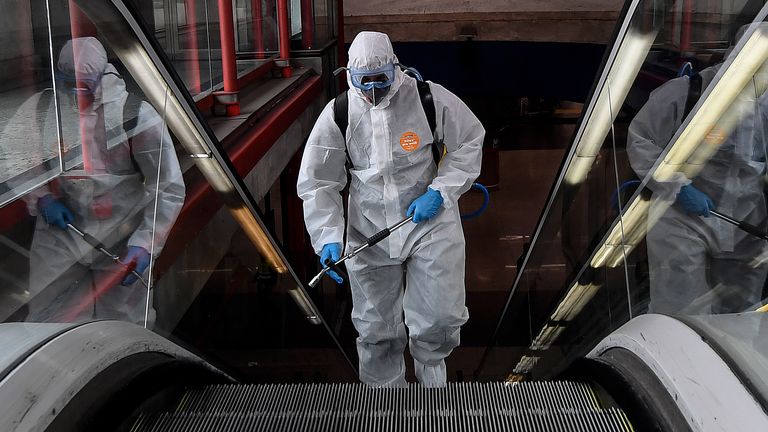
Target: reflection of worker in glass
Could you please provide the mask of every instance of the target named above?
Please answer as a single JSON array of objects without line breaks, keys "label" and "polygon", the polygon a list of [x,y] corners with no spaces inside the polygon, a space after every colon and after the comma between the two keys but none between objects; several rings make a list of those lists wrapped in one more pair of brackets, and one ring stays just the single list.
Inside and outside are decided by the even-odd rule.
[{"label": "reflection of worker in glass", "polygon": [[[26,199],[31,214],[38,216],[30,254],[30,288],[29,321],[79,321],[97,318],[120,319],[143,324],[148,291],[128,269],[133,268],[146,279],[152,252],[157,255],[183,204],[184,184],[171,139],[162,119],[147,102],[133,102],[118,71],[107,61],[106,52],[97,39],[88,37],[70,40],[62,50],[58,63],[59,81],[68,95],[62,98],[61,114],[63,135],[79,135],[83,164],[65,172],[49,183],[33,191]],[[69,223],[98,240],[104,247],[120,257],[119,264],[95,249],[69,227]],[[49,110],[49,118],[54,111],[52,101]]]},{"label": "reflection of worker in glass", "polygon": [[[346,142],[334,119],[333,102],[326,106],[309,137],[302,161],[297,190],[304,203],[305,223],[322,262],[339,259],[345,230],[341,191],[347,181],[347,172],[351,173],[348,215],[347,250],[360,246],[365,238],[413,214],[414,220],[386,239],[347,261],[353,300],[352,320],[359,334],[357,341],[361,381],[374,386],[405,386],[405,364],[403,353],[408,337],[418,380],[424,386],[444,386],[447,378],[445,359],[459,343],[460,327],[469,319],[464,300],[464,244],[457,202],[479,173],[484,128],[461,100],[437,84],[430,84],[437,115],[437,130],[442,133],[447,152],[437,170],[431,149],[432,134],[415,81],[399,70],[389,37],[384,33],[362,32],[352,42],[349,52],[347,131]],[[348,170],[345,164],[348,154],[352,167]],[[334,273],[332,277],[340,282],[340,277]]]},{"label": "reflection of worker in glass", "polygon": [[[694,178],[688,178],[682,173],[676,173],[678,177],[667,182],[649,181],[648,185],[653,192],[652,214],[672,204],[650,229],[647,237],[650,274],[651,299],[648,311],[655,313],[724,313],[742,311],[759,301],[767,270],[765,266],[753,264],[766,242],[710,215],[712,209],[758,226],[765,226],[766,206],[763,190],[763,177],[766,167],[766,130],[768,111],[768,98],[757,94],[753,80],[737,100],[740,111],[734,128]],[[632,167],[641,178],[646,176],[683,121],[690,91],[695,91],[696,80],[684,76],[669,81],[651,93],[649,100],[633,120],[629,128],[628,153]],[[716,65],[700,71],[701,88],[705,89],[712,81],[721,65]]]}]

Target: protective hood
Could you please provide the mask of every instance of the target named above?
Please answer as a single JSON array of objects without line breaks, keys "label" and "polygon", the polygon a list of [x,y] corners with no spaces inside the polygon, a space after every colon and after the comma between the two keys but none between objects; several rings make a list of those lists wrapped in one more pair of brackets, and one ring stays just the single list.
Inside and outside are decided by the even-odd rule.
[{"label": "protective hood", "polygon": [[66,42],[60,53],[57,67],[63,78],[71,80],[77,78],[86,83],[90,91],[95,97],[94,105],[97,106],[101,104],[101,100],[102,78],[107,66],[107,55],[105,50],[101,43],[94,37],[84,37],[72,39]]},{"label": "protective hood", "polygon": [[745,34],[751,26],[756,25],[757,29],[754,31],[759,31],[764,35],[768,35],[768,23],[764,22],[761,22],[756,24],[754,23],[744,25],[739,28],[736,33],[734,38],[734,42],[727,48],[724,54],[724,59],[728,59],[735,47],[741,40]]},{"label": "protective hood", "polygon": [[[347,67],[350,69],[361,69],[374,71],[389,63],[396,64],[398,60],[394,53],[392,45],[388,35],[378,32],[363,31],[359,33],[353,41],[350,47],[348,55],[349,60]],[[386,106],[388,100],[390,100],[399,88],[403,81],[403,72],[396,66],[394,81],[388,93],[379,104],[379,106]],[[352,84],[351,75],[347,70],[347,80],[349,88],[353,90],[360,98],[365,98],[363,92]]]}]

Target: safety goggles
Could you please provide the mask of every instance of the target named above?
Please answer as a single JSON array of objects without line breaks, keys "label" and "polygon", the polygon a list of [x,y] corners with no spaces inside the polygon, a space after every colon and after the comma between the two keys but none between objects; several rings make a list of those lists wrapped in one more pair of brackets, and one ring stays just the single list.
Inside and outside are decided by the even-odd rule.
[{"label": "safety goggles", "polygon": [[352,85],[364,91],[369,91],[374,88],[382,89],[390,86],[393,84],[395,75],[395,66],[393,63],[389,63],[380,68],[373,70],[350,68],[349,71]]},{"label": "safety goggles", "polygon": [[89,74],[89,76],[77,76],[79,77],[62,72],[57,72],[55,76],[59,86],[64,90],[74,94],[93,95],[102,77],[102,74]]}]

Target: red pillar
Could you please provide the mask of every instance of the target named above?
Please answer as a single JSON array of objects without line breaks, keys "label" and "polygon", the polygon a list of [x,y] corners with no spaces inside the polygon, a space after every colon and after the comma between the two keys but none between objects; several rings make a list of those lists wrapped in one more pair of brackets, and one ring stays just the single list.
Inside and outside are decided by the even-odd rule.
[{"label": "red pillar", "polygon": [[302,34],[302,47],[305,49],[311,49],[314,41],[314,21],[313,0],[301,0],[301,12]]},{"label": "red pillar", "polygon": [[92,36],[94,37],[98,34],[95,26],[76,4],[73,0],[69,0],[69,10],[71,29],[71,35],[73,39],[81,37]]},{"label": "red pillar", "polygon": [[693,9],[693,0],[683,0],[682,13],[680,43],[681,52],[685,54],[687,52],[691,50],[691,32]]},{"label": "red pillar", "polygon": [[234,28],[232,4],[232,0],[218,0],[219,21],[224,88],[224,92],[218,92],[219,99],[226,107],[226,115],[233,116],[240,114],[240,105],[237,97],[239,90],[237,79],[236,51],[234,37]]},{"label": "red pillar", "polygon": [[[106,171],[106,147],[103,116],[102,114],[93,125],[89,126],[87,110],[93,103],[92,97],[80,92],[76,94],[79,111],[79,120],[80,140],[84,171],[88,174],[102,173]],[[96,37],[96,27],[75,3],[74,1],[70,0],[69,5],[70,22],[72,39],[90,36]],[[78,71],[79,67],[75,66],[75,80],[77,86],[81,86],[85,79],[92,79],[96,77],[83,77]],[[73,44],[73,61],[77,64],[82,57],[79,47]],[[103,111],[97,111],[97,115],[103,113]]]},{"label": "red pillar", "polygon": [[290,24],[288,10],[288,0],[278,0],[278,18],[279,40],[280,66],[282,70],[282,76],[286,78],[292,76],[292,70],[289,63],[290,53]]},{"label": "red pillar", "polygon": [[264,23],[263,15],[262,0],[252,0],[252,11],[253,29],[254,45],[255,57],[258,59],[263,59],[265,54],[264,43],[264,37],[263,33],[264,29],[263,25]]},{"label": "red pillar", "polygon": [[201,81],[199,55],[196,10],[196,0],[185,0],[187,31],[189,39],[189,60],[191,64],[189,75],[189,91],[193,94],[197,94],[201,92]]}]

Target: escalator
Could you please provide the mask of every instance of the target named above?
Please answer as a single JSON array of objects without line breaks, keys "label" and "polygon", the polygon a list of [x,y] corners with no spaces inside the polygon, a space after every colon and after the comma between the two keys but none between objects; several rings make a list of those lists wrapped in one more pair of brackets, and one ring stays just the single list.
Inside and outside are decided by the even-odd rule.
[{"label": "escalator", "polygon": [[187,391],[172,410],[158,414],[140,417],[132,429],[139,432],[183,430],[188,431],[271,431],[302,430],[307,431],[368,430],[397,431],[401,430],[468,431],[522,430],[533,431],[633,431],[624,413],[616,407],[602,408],[589,384],[562,381],[506,385],[502,383],[452,383],[447,388],[429,389],[413,384],[406,388],[374,389],[361,384],[215,385]]},{"label": "escalator", "polygon": [[101,321],[79,325],[7,324],[0,330],[0,341],[16,341],[21,353],[8,362],[3,357],[0,400],[10,402],[0,407],[0,427],[6,430],[91,431],[137,431],[378,430],[434,430],[633,431],[631,420],[600,385],[584,381],[531,382],[453,383],[444,388],[425,388],[414,383],[405,388],[378,389],[355,383],[242,384],[188,351],[146,330],[131,324],[112,321]]}]

